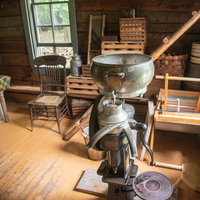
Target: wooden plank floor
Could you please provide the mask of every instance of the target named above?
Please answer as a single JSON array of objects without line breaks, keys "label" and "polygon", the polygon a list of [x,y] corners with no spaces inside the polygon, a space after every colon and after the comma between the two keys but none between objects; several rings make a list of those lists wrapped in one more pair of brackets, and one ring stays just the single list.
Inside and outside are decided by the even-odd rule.
[{"label": "wooden plank floor", "polygon": [[[89,159],[81,131],[76,134],[69,142],[63,141],[61,136],[57,132],[57,126],[55,122],[50,122],[36,121],[33,133],[30,130],[29,107],[24,103],[7,101],[7,106],[10,122],[6,123],[0,120],[0,198],[1,200],[44,199],[48,200],[52,199],[79,200],[105,200],[105,198],[79,192],[74,189],[82,174],[87,168],[98,169],[101,161],[93,161]],[[190,162],[199,162],[200,154],[200,140],[198,135],[155,131],[155,143],[154,150],[156,161],[174,164],[180,164]],[[137,158],[136,163],[139,167],[138,173],[151,170],[160,172],[167,176],[173,183],[181,175],[179,171],[150,167],[147,161],[141,161]],[[179,200],[195,200],[200,199],[200,193],[196,192],[191,189],[184,183],[182,183],[179,192]],[[72,120],[64,119],[61,123],[61,128],[62,132],[68,132],[73,126],[76,120]],[[142,147],[138,137],[138,150],[140,155]],[[148,153],[144,156],[148,160]]]}]

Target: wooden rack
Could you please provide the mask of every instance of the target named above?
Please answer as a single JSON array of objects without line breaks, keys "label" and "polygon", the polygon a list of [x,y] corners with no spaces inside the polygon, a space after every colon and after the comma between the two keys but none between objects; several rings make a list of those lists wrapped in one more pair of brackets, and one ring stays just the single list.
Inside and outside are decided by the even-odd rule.
[{"label": "wooden rack", "polygon": [[71,108],[72,106],[72,117],[75,118],[80,118],[89,108],[93,103],[93,101],[92,100],[80,99],[72,99]]},{"label": "wooden rack", "polygon": [[82,76],[87,77],[91,77],[90,69],[90,65],[82,65]]},{"label": "wooden rack", "polygon": [[66,80],[67,86],[67,94],[71,97],[76,97],[90,99],[97,99],[95,98],[99,95],[98,91],[98,88],[96,84],[93,81],[91,77],[76,77],[69,75],[71,76],[67,76]]},{"label": "wooden rack", "polygon": [[120,53],[136,53],[143,54],[144,52],[145,47],[146,43],[142,42],[131,42],[127,43],[117,42],[102,42],[101,47],[101,54],[105,54]]},{"label": "wooden rack", "polygon": [[165,79],[165,89],[161,89],[158,96],[157,103],[154,115],[155,129],[183,132],[199,134],[200,126],[200,92],[191,91],[175,90],[168,90],[168,80],[172,80],[191,81],[200,82],[200,79],[196,78],[176,77],[172,77],[167,74],[164,76],[156,76],[156,78],[161,79]]},{"label": "wooden rack", "polygon": [[121,18],[119,19],[120,29],[120,38],[121,42],[146,42],[147,38],[146,25],[146,21],[144,17],[140,17],[142,18]]}]

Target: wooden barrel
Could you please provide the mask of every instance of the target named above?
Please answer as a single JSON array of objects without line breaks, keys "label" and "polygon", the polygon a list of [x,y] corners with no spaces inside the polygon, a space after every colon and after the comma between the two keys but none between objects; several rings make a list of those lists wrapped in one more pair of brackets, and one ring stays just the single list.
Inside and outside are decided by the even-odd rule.
[{"label": "wooden barrel", "polygon": [[[196,64],[189,62],[188,63],[186,69],[185,77],[196,78],[200,78],[200,64]],[[200,83],[198,82],[192,82],[186,81],[182,81],[182,86],[181,84],[182,89],[190,91],[199,91],[200,93]]]},{"label": "wooden barrel", "polygon": [[193,43],[192,44],[191,52],[190,61],[191,63],[200,64],[200,42],[195,42]]}]

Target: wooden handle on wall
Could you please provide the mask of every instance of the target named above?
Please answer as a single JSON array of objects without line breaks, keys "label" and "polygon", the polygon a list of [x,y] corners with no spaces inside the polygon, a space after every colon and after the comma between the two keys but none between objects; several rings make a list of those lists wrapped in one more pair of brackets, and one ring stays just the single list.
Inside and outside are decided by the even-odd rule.
[{"label": "wooden handle on wall", "polygon": [[154,61],[167,49],[183,34],[200,18],[200,9],[197,13],[197,11],[193,11],[192,13],[193,17],[189,20],[179,29],[169,38],[168,39],[167,37],[168,41],[165,41],[167,42],[163,44],[158,47],[150,56],[151,56],[153,61]]}]

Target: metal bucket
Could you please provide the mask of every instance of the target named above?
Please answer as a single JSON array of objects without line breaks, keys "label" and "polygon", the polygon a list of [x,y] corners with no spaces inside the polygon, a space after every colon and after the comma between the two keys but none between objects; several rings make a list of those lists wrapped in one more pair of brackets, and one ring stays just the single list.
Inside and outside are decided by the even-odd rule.
[{"label": "metal bucket", "polygon": [[[103,151],[97,151],[93,149],[89,150],[88,151],[88,155],[91,160],[98,161],[105,159],[107,155],[107,152]],[[82,128],[81,126],[82,132],[82,134],[84,138],[85,144],[87,145],[89,141],[89,125],[88,124],[84,125]]]},{"label": "metal bucket", "polygon": [[70,71],[71,75],[74,76],[78,76],[82,73],[81,72],[82,63],[81,56],[76,54],[73,56],[72,57],[72,58],[70,62],[71,62]]},{"label": "metal bucket", "polygon": [[133,119],[135,114],[135,110],[134,106],[130,105],[131,104],[126,104],[125,102],[124,107],[125,108],[123,108],[126,113],[127,113],[129,118]]}]

